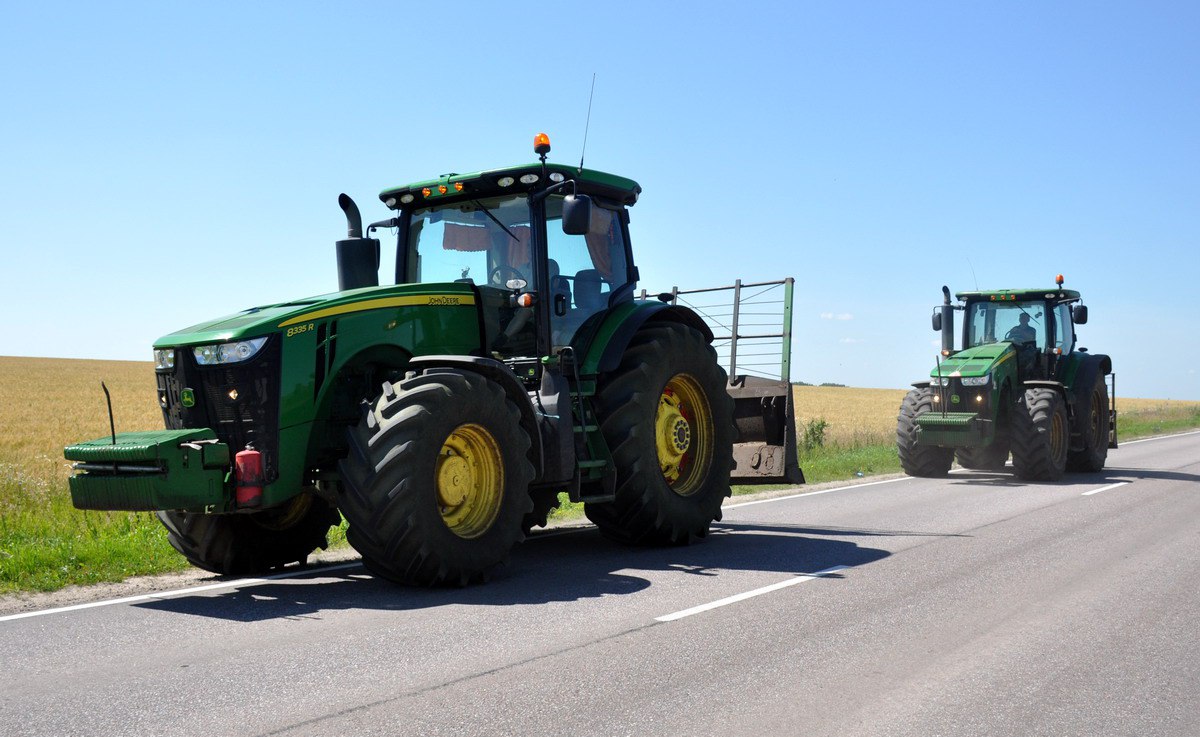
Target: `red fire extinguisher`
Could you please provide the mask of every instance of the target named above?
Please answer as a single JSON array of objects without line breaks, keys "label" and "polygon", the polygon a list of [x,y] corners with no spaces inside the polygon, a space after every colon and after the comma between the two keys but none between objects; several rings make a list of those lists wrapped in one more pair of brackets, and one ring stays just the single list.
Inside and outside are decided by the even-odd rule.
[{"label": "red fire extinguisher", "polygon": [[253,448],[252,444],[247,444],[246,448],[235,455],[236,502],[238,507],[256,507],[261,504],[264,476],[262,454]]}]

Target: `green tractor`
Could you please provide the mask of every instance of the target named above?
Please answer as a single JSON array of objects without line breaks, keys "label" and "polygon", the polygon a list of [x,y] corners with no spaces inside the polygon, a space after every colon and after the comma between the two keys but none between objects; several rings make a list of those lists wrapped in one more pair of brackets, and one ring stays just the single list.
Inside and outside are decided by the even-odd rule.
[{"label": "green tractor", "polygon": [[[777,397],[749,397],[755,407],[739,412],[712,344],[714,333],[695,311],[673,303],[673,295],[638,300],[628,212],[642,190],[632,179],[548,162],[549,139],[538,134],[535,163],[468,174],[452,174],[383,191],[380,197],[394,215],[363,228],[358,208],[346,194],[339,198],[350,232],[336,244],[340,291],[329,295],[261,306],[168,335],[154,343],[158,396],[167,430],[117,434],[64,449],[76,471],[69,484],[77,508],[157,511],[173,547],[197,567],[224,574],[256,573],[306,559],[344,515],[348,539],[371,572],[399,583],[461,585],[484,579],[534,527],[543,525],[565,491],[606,535],[631,544],[678,544],[706,535],[729,492],[735,441],[789,445],[791,467],[772,474],[746,467],[747,481],[803,481],[795,465],[794,439],[737,438],[740,417],[778,411]],[[385,229],[398,234],[393,285],[380,285],[381,248],[372,231]]]},{"label": "green tractor", "polygon": [[[1064,289],[1061,274],[1053,288],[957,292],[958,305],[951,302],[949,287],[943,287],[944,303],[933,312],[932,327],[943,336],[939,359],[927,380],[914,383],[900,406],[897,433],[897,450],[904,471],[913,476],[936,477],[946,475],[955,459],[966,469],[1002,470],[1011,452],[1013,469],[1019,477],[1032,480],[1058,480],[1065,471],[1098,471],[1104,467],[1108,449],[1116,447],[1115,379],[1110,358],[1076,346],[1075,326],[1087,323],[1087,309],[1077,291]],[[954,349],[954,311],[964,312],[961,350]]]}]

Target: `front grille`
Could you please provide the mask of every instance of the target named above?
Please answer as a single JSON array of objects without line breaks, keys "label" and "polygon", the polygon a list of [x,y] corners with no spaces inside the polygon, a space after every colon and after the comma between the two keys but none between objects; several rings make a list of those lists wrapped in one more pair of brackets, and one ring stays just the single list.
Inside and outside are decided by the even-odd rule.
[{"label": "front grille", "polygon": [[[250,444],[263,454],[266,482],[271,483],[278,478],[278,428],[280,373],[280,341],[273,336],[254,358],[244,363],[204,367],[198,365],[191,350],[187,348],[176,349],[176,363],[174,371],[157,371],[159,398],[167,429],[179,429],[208,427],[215,431],[220,441],[228,445],[233,455]],[[184,406],[182,397],[184,389],[191,389],[196,403],[191,407]]]}]

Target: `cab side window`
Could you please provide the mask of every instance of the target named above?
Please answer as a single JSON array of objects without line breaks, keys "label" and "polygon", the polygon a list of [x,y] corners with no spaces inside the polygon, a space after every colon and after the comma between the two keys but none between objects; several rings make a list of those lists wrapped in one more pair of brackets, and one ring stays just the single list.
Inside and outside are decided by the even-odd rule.
[{"label": "cab side window", "polygon": [[587,318],[606,308],[613,293],[629,281],[625,244],[619,211],[605,208],[594,202],[591,211],[591,220],[588,233],[582,236],[565,235],[561,227],[561,198],[554,197],[547,201],[547,231],[550,285],[552,304],[551,316],[552,342],[556,348],[567,345]]},{"label": "cab side window", "polygon": [[1073,350],[1074,334],[1070,306],[1066,304],[1059,304],[1055,311],[1055,340],[1054,347],[1061,350],[1062,354],[1068,354]]}]

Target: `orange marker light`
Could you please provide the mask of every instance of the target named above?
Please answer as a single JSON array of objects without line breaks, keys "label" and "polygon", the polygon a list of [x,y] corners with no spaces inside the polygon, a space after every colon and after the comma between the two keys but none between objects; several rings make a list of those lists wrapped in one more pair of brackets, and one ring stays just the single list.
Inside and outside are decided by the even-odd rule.
[{"label": "orange marker light", "polygon": [[461,182],[455,182],[454,185],[455,190],[459,192],[463,191],[465,185]]},{"label": "orange marker light", "polygon": [[429,197],[431,194],[431,189],[427,187],[426,187],[421,190],[421,192],[424,197]]},{"label": "orange marker light", "polygon": [[534,150],[536,154],[543,155],[549,153],[551,149],[550,141],[548,135],[544,133],[539,133],[535,135],[534,146]]},{"label": "orange marker light", "polygon": [[517,305],[524,308],[532,307],[535,301],[533,293],[525,293],[518,296],[516,301]]},{"label": "orange marker light", "polygon": [[439,184],[438,189],[439,194],[445,194],[449,191],[446,185],[440,185]]}]

